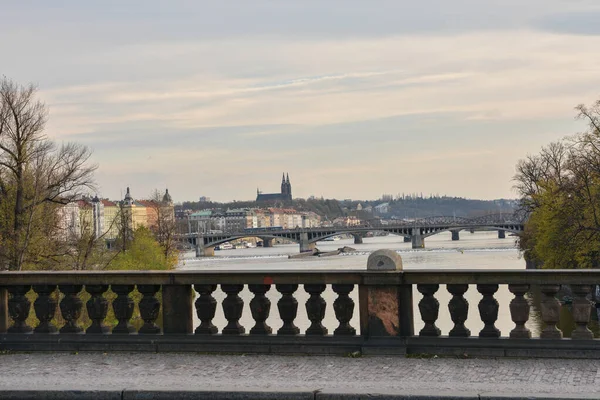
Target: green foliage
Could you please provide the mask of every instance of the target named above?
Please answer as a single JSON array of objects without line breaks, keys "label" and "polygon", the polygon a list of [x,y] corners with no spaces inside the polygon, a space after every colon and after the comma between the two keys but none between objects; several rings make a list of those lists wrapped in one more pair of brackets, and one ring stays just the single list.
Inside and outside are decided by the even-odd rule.
[{"label": "green foliage", "polygon": [[107,270],[169,270],[174,268],[177,262],[177,257],[165,257],[164,250],[157,241],[149,230],[143,226],[133,232],[133,239],[130,244],[128,249],[118,254],[108,266]]},{"label": "green foliage", "polygon": [[538,156],[530,156],[517,164],[516,186],[522,197],[522,206],[531,213],[519,243],[527,258],[548,269],[563,268],[600,268],[600,129],[600,101],[589,109],[579,105],[580,117],[586,119],[589,125],[588,131],[543,148]]}]

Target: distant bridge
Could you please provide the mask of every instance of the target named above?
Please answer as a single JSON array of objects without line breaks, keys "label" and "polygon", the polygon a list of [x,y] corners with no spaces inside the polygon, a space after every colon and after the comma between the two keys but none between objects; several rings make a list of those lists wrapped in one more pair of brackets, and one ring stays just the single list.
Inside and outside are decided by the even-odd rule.
[{"label": "distant bridge", "polygon": [[328,238],[342,234],[351,234],[354,238],[354,244],[361,244],[364,236],[369,232],[385,232],[403,237],[412,243],[412,248],[423,248],[427,237],[447,231],[452,232],[452,240],[459,240],[459,231],[464,230],[484,229],[498,231],[499,238],[504,238],[507,231],[518,235],[522,233],[527,217],[525,213],[501,213],[472,218],[440,216],[423,218],[412,221],[400,221],[392,225],[335,227],[301,228],[283,230],[255,229],[239,232],[234,232],[211,234],[193,233],[182,235],[181,238],[196,247],[197,256],[213,256],[215,246],[234,240],[246,237],[256,237],[262,239],[264,247],[271,247],[274,238],[282,238],[299,243],[300,252],[310,251],[315,248],[315,243]]}]

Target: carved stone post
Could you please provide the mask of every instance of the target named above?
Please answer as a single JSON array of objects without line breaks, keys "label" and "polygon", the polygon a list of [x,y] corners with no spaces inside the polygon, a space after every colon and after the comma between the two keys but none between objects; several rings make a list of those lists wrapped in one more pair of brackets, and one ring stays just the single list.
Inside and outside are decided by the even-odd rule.
[{"label": "carved stone post", "polygon": [[484,322],[484,328],[479,332],[479,337],[484,338],[496,338],[500,337],[500,331],[495,326],[498,316],[499,305],[497,300],[492,296],[498,291],[498,284],[478,284],[477,289],[483,296],[478,305],[481,320]]},{"label": "carved stone post", "polygon": [[433,295],[439,290],[439,284],[418,284],[417,289],[423,296],[418,305],[422,319],[424,323],[424,326],[419,333],[419,336],[432,336],[436,337],[441,335],[440,329],[435,324],[438,318],[439,310],[439,302]]},{"label": "carved stone post", "polygon": [[191,334],[193,331],[193,293],[191,285],[162,285],[162,294],[163,330],[164,334]]},{"label": "carved stone post", "polygon": [[267,335],[272,333],[272,328],[266,324],[266,320],[269,316],[270,312],[271,302],[264,294],[270,290],[271,285],[258,284],[248,285],[249,290],[254,294],[254,296],[250,303],[250,307],[252,315],[256,323],[254,327],[250,330],[249,334]]},{"label": "carved stone post", "polygon": [[217,333],[218,329],[212,322],[216,312],[217,303],[212,294],[216,289],[217,285],[203,284],[197,284],[193,287],[200,295],[195,302],[196,312],[198,317],[201,322],[194,332],[197,334],[205,334],[212,335]]},{"label": "carved stone post", "polygon": [[8,311],[10,316],[13,320],[13,326],[8,329],[8,333],[32,333],[33,329],[31,326],[27,325],[26,320],[28,318],[31,306],[31,303],[25,295],[31,289],[31,285],[16,285],[12,286],[8,286],[8,291],[11,296],[8,301]]},{"label": "carved stone post", "polygon": [[[359,295],[361,322],[361,334],[367,337],[412,336],[414,332],[412,293],[412,285],[362,285],[359,290]],[[367,261],[367,271],[399,271],[403,269],[402,259],[399,254],[392,250],[384,249],[372,252]]]},{"label": "carved stone post", "polygon": [[223,334],[238,335],[245,333],[245,328],[238,323],[242,315],[244,302],[238,295],[242,290],[244,285],[238,284],[222,284],[221,288],[227,295],[222,304],[224,315],[228,322],[222,332]]},{"label": "carved stone post", "polygon": [[55,334],[59,332],[57,328],[51,321],[55,315],[57,307],[57,301],[52,297],[52,293],[56,290],[57,286],[55,285],[34,285],[33,289],[38,295],[38,297],[34,303],[34,307],[38,320],[40,321],[38,325],[34,330],[35,333]]},{"label": "carved stone post", "polygon": [[540,334],[540,338],[558,339],[562,338],[562,332],[557,327],[559,319],[561,304],[555,297],[559,290],[561,285],[540,285],[540,289],[544,296],[543,300],[541,302],[541,311],[542,321],[547,325]]},{"label": "carved stone post", "polygon": [[6,287],[0,287],[0,334],[7,333],[9,326],[9,320],[8,315],[9,317],[8,306],[8,291]]},{"label": "carved stone post", "polygon": [[464,295],[468,289],[468,284],[448,284],[447,289],[453,296],[448,305],[451,318],[455,325],[449,332],[449,336],[454,337],[469,337],[471,333],[470,330],[465,327],[465,323],[468,315],[469,303],[464,297]]},{"label": "carved stone post", "polygon": [[305,305],[308,318],[311,322],[310,326],[306,331],[306,335],[322,336],[328,334],[328,329],[321,324],[325,316],[326,306],[326,301],[323,299],[322,294],[326,288],[326,284],[304,284],[304,290],[311,295],[310,296]]},{"label": "carved stone post", "polygon": [[280,316],[283,322],[282,326],[277,333],[279,335],[295,335],[299,334],[299,328],[293,323],[297,315],[298,303],[293,294],[298,288],[298,284],[282,284],[276,285],[276,289],[283,295],[277,304]]},{"label": "carved stone post", "polygon": [[349,293],[354,289],[354,284],[333,284],[332,289],[338,296],[333,305],[336,318],[339,322],[339,326],[334,331],[334,335],[340,335],[349,336],[356,335],[356,330],[349,323],[353,315],[354,309],[354,301],[349,297]]},{"label": "carved stone post", "polygon": [[112,285],[111,288],[118,296],[112,303],[115,316],[119,322],[113,329],[113,334],[130,334],[135,332],[135,328],[129,322],[133,314],[134,308],[134,301],[128,296],[134,289],[134,285]]},{"label": "carved stone post", "polygon": [[144,322],[138,333],[141,334],[160,334],[160,328],[155,323],[155,322],[159,315],[161,305],[159,300],[157,299],[156,294],[160,289],[160,285],[138,285],[137,289],[143,296],[138,305],[140,311],[140,315]]},{"label": "carved stone post", "polygon": [[524,297],[525,293],[529,290],[529,285],[525,284],[508,284],[508,290],[516,296],[511,300],[510,305],[511,319],[515,324],[515,328],[510,333],[510,338],[531,338],[531,331],[525,327],[525,323],[529,320],[530,308],[528,301]]},{"label": "carved stone post", "polygon": [[64,293],[64,297],[60,303],[60,308],[63,319],[67,322],[65,324],[60,330],[61,334],[69,333],[82,334],[84,329],[78,325],[78,321],[81,316],[83,305],[82,301],[78,295],[82,289],[82,285],[59,285],[59,290]]},{"label": "carved stone post", "polygon": [[572,285],[571,288],[575,296],[572,303],[572,315],[576,325],[575,330],[571,333],[571,338],[575,340],[589,340],[593,339],[593,333],[587,326],[590,319],[591,307],[591,303],[586,296],[590,293],[592,289],[591,285]]},{"label": "carved stone post", "polygon": [[89,318],[92,320],[92,324],[86,329],[86,334],[110,334],[110,327],[104,324],[104,321],[108,312],[108,300],[103,295],[108,289],[108,285],[86,285],[85,289],[92,297],[87,301],[86,306]]}]

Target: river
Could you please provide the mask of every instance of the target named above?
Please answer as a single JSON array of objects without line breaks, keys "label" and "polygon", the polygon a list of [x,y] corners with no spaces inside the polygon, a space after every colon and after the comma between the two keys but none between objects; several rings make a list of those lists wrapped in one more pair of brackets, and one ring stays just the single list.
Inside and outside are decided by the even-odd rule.
[{"label": "river", "polygon": [[[520,256],[515,244],[515,237],[508,236],[504,239],[498,239],[496,231],[471,233],[467,231],[460,231],[460,241],[452,241],[449,232],[428,237],[425,242],[425,248],[412,250],[410,243],[404,243],[401,237],[392,235],[364,238],[364,243],[355,245],[352,239],[318,242],[316,247],[322,251],[332,251],[344,246],[353,247],[357,252],[327,257],[309,257],[298,259],[288,259],[289,254],[298,254],[299,248],[297,244],[280,244],[270,248],[255,248],[215,251],[215,257],[196,258],[194,252],[185,252],[178,268],[185,270],[255,270],[366,269],[368,255],[373,251],[384,248],[396,250],[402,256],[404,269],[525,269],[525,262]],[[503,336],[507,336],[514,325],[510,318],[509,303],[513,296],[505,285],[501,285],[495,296],[500,305],[497,325]],[[483,327],[476,307],[482,296],[471,284],[465,296],[470,306],[466,327],[471,330],[471,335],[476,336]],[[437,325],[445,336],[453,326],[448,310],[448,303],[451,297],[443,284],[435,295],[440,303],[440,311]],[[303,331],[310,325],[303,305],[309,297],[300,286],[295,295],[299,303],[296,325]],[[323,323],[332,333],[337,324],[331,305],[337,296],[329,289],[322,295],[327,302],[327,313]],[[267,293],[272,303],[271,314],[267,322],[275,331],[281,326],[275,302],[282,296],[273,288]],[[246,287],[240,294],[245,303],[243,316],[240,322],[248,331],[254,325],[248,308],[252,295]],[[541,325],[538,310],[534,305],[527,327],[532,330],[533,336],[539,336]],[[423,327],[417,305],[422,295],[414,288],[415,319],[415,334]],[[355,289],[351,294],[356,304],[352,325],[359,331],[358,314],[358,293]],[[219,306],[213,323],[220,329],[227,323]],[[561,313],[565,331],[570,331],[570,314]],[[214,295],[218,302],[222,301],[224,294],[218,289]],[[598,334],[597,320],[591,328]],[[531,297],[533,304],[539,304],[539,300]]]}]

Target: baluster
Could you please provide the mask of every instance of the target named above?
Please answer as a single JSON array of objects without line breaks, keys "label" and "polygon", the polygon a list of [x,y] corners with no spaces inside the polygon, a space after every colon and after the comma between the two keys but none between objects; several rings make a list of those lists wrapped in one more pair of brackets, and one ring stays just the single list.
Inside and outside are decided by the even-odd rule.
[{"label": "baluster", "polygon": [[78,325],[78,321],[81,316],[83,305],[83,303],[78,294],[82,291],[82,285],[59,285],[59,289],[64,295],[64,297],[60,303],[60,308],[62,316],[65,321],[65,325],[60,329],[60,333],[74,333],[79,334],[83,333],[83,328]]},{"label": "baluster", "polygon": [[424,326],[419,333],[419,336],[440,336],[441,333],[439,328],[434,324],[438,318],[439,308],[439,302],[433,295],[439,290],[439,284],[418,284],[417,289],[423,296],[418,305],[421,315],[421,317],[424,322]]},{"label": "baluster", "polygon": [[35,333],[39,333],[54,334],[58,333],[57,327],[53,324],[51,322],[55,315],[57,307],[57,301],[52,297],[52,293],[56,290],[57,286],[55,285],[34,285],[33,289],[38,295],[38,297],[34,303],[34,307],[37,318],[40,322],[34,330]]},{"label": "baluster", "polygon": [[592,289],[591,285],[571,285],[572,291],[575,295],[572,304],[572,315],[575,322],[576,326],[571,335],[571,339],[593,339],[593,333],[587,326],[590,320],[591,306],[591,302],[587,299],[587,295],[590,293]]},{"label": "baluster", "polygon": [[356,330],[349,323],[353,315],[355,302],[349,297],[349,293],[354,289],[354,284],[333,284],[332,289],[338,296],[333,305],[336,318],[339,322],[339,326],[334,331],[334,335],[356,335]]},{"label": "baluster", "polygon": [[498,312],[499,306],[498,302],[493,296],[497,291],[499,286],[496,284],[477,284],[477,289],[483,296],[478,305],[481,320],[484,322],[484,328],[479,332],[479,337],[484,338],[496,338],[500,337],[500,331],[494,326],[498,318]]},{"label": "baluster", "polygon": [[471,333],[470,330],[465,327],[465,322],[467,319],[469,307],[469,303],[464,297],[465,292],[468,290],[468,284],[448,284],[447,289],[453,296],[448,305],[449,311],[451,315],[451,318],[455,325],[449,332],[449,336],[454,337],[469,337]]},{"label": "baluster", "polygon": [[280,285],[276,285],[276,289],[283,295],[277,304],[280,316],[283,322],[282,326],[277,333],[279,335],[295,335],[299,334],[299,328],[293,323],[297,315],[298,303],[293,294],[298,288],[298,284],[282,284]]},{"label": "baluster", "polygon": [[112,304],[115,316],[119,322],[113,329],[113,334],[130,334],[135,333],[135,329],[129,322],[133,314],[135,303],[128,295],[134,290],[134,285],[112,285],[111,290],[117,294],[117,298],[113,300],[113,304]]},{"label": "baluster", "polygon": [[530,308],[528,301],[524,297],[525,293],[529,290],[529,285],[523,284],[508,284],[508,290],[516,296],[510,301],[510,309],[512,321],[515,323],[515,328],[510,333],[510,338],[531,338],[531,331],[525,327],[525,323],[529,320]]},{"label": "baluster", "polygon": [[8,286],[7,289],[11,296],[8,301],[8,311],[10,316],[13,320],[13,325],[8,329],[7,333],[32,333],[33,329],[31,326],[27,325],[26,320],[28,318],[31,306],[31,303],[25,294],[31,289],[31,285],[15,285],[13,286]]},{"label": "baluster", "polygon": [[321,295],[326,289],[326,284],[304,284],[304,290],[311,295],[305,304],[308,318],[311,322],[310,327],[306,330],[305,334],[319,336],[327,335],[328,329],[321,324],[325,316],[326,306],[326,302]]},{"label": "baluster", "polygon": [[541,302],[541,312],[542,320],[546,326],[540,333],[540,338],[558,339],[562,338],[562,331],[559,330],[556,325],[558,324],[561,305],[559,301],[555,297],[560,288],[560,285],[540,285],[540,289],[544,296],[543,300]]},{"label": "baluster", "polygon": [[156,319],[158,318],[161,305],[159,300],[156,298],[156,294],[160,289],[160,285],[138,285],[137,289],[143,296],[138,305],[140,311],[140,315],[144,322],[138,333],[141,334],[160,334],[160,328],[155,323]]},{"label": "baluster", "polygon": [[108,300],[103,295],[108,289],[108,285],[86,285],[85,289],[92,297],[87,301],[86,306],[89,318],[92,320],[92,324],[86,329],[86,334],[110,334],[110,327],[104,324],[104,321],[108,312]]},{"label": "baluster", "polygon": [[197,334],[215,334],[219,331],[212,321],[216,312],[217,302],[212,294],[216,289],[217,285],[203,285],[195,284],[194,289],[201,295],[195,300],[196,313],[201,322],[194,332]]},{"label": "baluster", "polygon": [[271,286],[262,284],[256,284],[254,285],[249,285],[249,290],[255,295],[250,303],[250,307],[252,315],[257,324],[250,330],[250,334],[272,334],[272,328],[265,323],[266,319],[269,317],[271,304],[270,300],[264,294],[269,291]]},{"label": "baluster", "polygon": [[238,295],[245,285],[237,284],[222,284],[221,288],[227,295],[222,304],[224,315],[228,322],[222,332],[224,334],[239,335],[245,333],[245,328],[238,323],[242,315],[244,302]]}]

